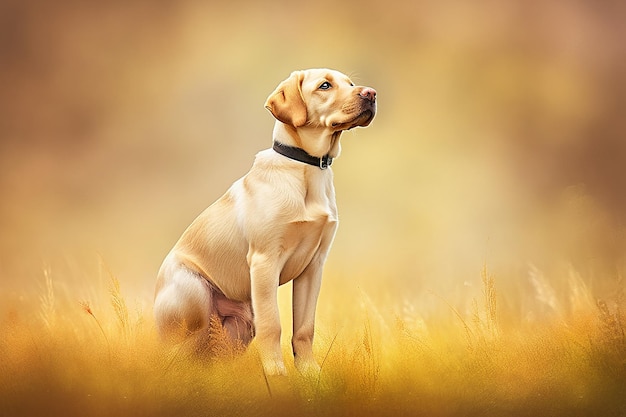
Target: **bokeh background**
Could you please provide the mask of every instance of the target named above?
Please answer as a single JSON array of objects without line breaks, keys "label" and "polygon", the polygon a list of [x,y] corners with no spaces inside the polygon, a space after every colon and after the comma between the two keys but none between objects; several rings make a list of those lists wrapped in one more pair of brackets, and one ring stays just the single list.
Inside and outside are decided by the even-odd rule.
[{"label": "bokeh background", "polygon": [[343,135],[343,153],[334,166],[341,223],[327,266],[323,292],[339,290],[348,295],[360,291],[390,305],[409,305],[425,317],[447,309],[441,298],[461,309],[482,291],[481,270],[486,265],[496,284],[501,310],[523,321],[542,313],[552,304],[573,309],[572,288],[584,288],[595,297],[606,297],[622,285],[626,256],[626,4],[611,0],[434,1],[316,1],[112,1],[108,2],[4,0],[0,6],[0,302],[10,311],[38,300],[45,274],[52,274],[57,291],[72,291],[85,298],[102,287],[108,272],[118,277],[126,294],[150,304],[157,267],[186,226],[250,167],[255,153],[271,145],[272,116],[262,107],[266,97],[292,70],[313,67],[335,68],[378,90],[379,112],[371,127],[351,131]]}]

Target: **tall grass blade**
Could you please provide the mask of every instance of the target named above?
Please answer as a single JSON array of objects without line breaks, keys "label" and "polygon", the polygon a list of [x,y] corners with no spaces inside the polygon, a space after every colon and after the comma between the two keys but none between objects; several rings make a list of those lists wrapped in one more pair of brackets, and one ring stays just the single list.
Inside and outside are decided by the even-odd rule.
[{"label": "tall grass blade", "polygon": [[50,268],[46,266],[43,271],[45,282],[44,281],[45,289],[44,295],[40,296],[41,308],[41,313],[40,315],[44,323],[48,330],[52,330],[54,325],[55,315],[55,299],[54,288]]}]

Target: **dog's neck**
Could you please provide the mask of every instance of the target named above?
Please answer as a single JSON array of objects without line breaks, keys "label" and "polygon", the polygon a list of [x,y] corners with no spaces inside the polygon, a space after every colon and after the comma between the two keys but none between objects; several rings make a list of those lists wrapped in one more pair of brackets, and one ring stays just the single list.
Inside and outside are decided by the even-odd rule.
[{"label": "dog's neck", "polygon": [[335,131],[321,127],[312,127],[306,126],[298,128],[276,121],[273,133],[273,140],[285,145],[302,149],[312,156],[318,157],[329,156],[334,159],[338,157],[341,150],[340,141],[341,131]]}]

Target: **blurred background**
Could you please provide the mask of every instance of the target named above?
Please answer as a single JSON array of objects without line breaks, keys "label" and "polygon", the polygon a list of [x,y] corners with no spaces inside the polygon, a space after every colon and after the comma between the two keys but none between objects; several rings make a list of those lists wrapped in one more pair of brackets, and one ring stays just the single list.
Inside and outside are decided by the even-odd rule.
[{"label": "blurred background", "polygon": [[626,4],[615,0],[503,1],[421,0],[390,2],[367,0],[300,2],[282,0],[86,2],[76,1],[3,0],[0,9],[0,303],[16,309],[38,299],[45,273],[53,275],[57,291],[72,291],[87,299],[111,273],[121,281],[124,293],[150,304],[155,277],[161,261],[187,225],[250,167],[257,152],[270,146],[274,119],[262,106],[267,96],[292,70],[327,66],[349,74],[357,83],[378,89],[379,113],[370,128],[353,130],[343,135],[343,153],[334,168],[341,223],[327,266],[323,292],[376,294],[375,301],[410,306],[426,317],[443,305],[433,294],[461,308],[482,293],[481,270],[486,265],[495,282],[501,308],[519,318],[537,315],[552,304],[573,310],[572,287],[599,298],[616,292],[626,267],[626,228]]}]

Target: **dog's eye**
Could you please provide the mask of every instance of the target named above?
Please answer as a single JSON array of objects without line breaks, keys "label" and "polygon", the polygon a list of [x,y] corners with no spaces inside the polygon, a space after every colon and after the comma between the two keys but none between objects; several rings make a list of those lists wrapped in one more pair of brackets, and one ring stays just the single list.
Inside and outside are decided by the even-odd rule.
[{"label": "dog's eye", "polygon": [[327,90],[331,88],[333,86],[327,81],[326,81],[320,85],[319,88],[321,90]]}]

